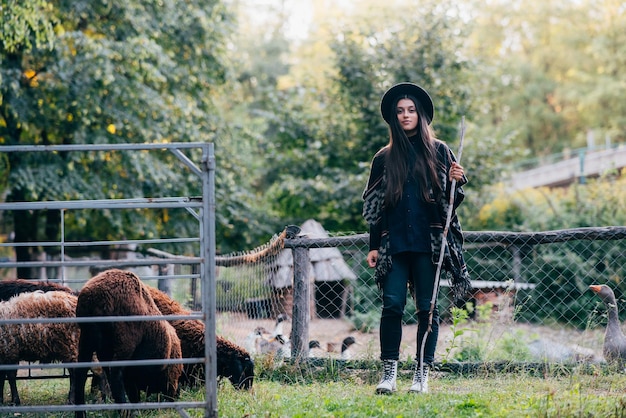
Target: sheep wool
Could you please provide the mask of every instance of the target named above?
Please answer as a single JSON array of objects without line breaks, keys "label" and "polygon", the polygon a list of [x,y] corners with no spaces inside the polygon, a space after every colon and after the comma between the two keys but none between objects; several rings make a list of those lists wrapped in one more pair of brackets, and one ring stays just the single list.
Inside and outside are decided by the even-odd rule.
[{"label": "sheep wool", "polygon": [[[140,360],[145,359],[180,359],[182,355],[180,341],[173,327],[165,319],[156,321],[110,322],[79,323],[81,329],[78,358],[81,363],[90,361],[94,352],[100,361]],[[145,284],[132,272],[115,269],[111,269],[98,274],[85,283],[78,296],[76,311],[76,317],[125,316],[160,316],[161,312],[156,306]],[[139,402],[139,391],[144,390],[148,394],[161,393],[171,400],[178,396],[178,383],[182,370],[182,364],[170,364],[166,365],[115,367],[108,368],[107,375],[113,399],[116,403]],[[76,373],[76,405],[85,404],[84,391],[87,369],[79,368]],[[77,412],[76,416],[85,417],[84,412]]]},{"label": "sheep wool", "polygon": [[[216,344],[217,376],[228,378],[236,389],[249,389],[253,386],[254,374],[254,364],[250,354],[243,348],[217,335]],[[180,338],[183,358],[197,358],[204,357],[205,341],[205,326],[200,320],[173,320],[170,321]],[[164,315],[188,315],[192,312],[185,308],[162,291],[150,286],[146,286],[159,310]],[[202,364],[186,364],[181,379],[181,384],[190,385],[197,383],[205,383],[204,368]]]},{"label": "sheep wool", "polygon": [[[21,361],[48,363],[57,361],[62,362],[77,362],[79,326],[75,323],[24,323],[20,324],[0,324],[0,360],[2,364],[17,364]],[[74,317],[77,303],[77,296],[64,291],[55,291],[45,292],[40,291],[21,293],[12,297],[7,301],[0,302],[0,319],[41,318],[63,318]],[[3,393],[5,378],[8,378],[12,396],[12,403],[17,405],[21,403],[15,382],[17,370],[0,373],[0,402],[3,402]],[[72,373],[70,376],[71,382],[69,386],[73,387]]]},{"label": "sheep wool", "polygon": [[21,279],[0,280],[0,301],[7,301],[12,297],[22,293],[40,291],[46,292],[51,291],[63,291],[69,293],[78,294],[74,290],[66,286],[64,286],[55,282]]}]

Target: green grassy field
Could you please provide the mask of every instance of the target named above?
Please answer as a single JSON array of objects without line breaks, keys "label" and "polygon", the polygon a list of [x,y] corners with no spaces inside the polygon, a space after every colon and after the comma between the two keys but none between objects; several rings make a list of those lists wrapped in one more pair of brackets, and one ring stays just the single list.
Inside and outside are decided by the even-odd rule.
[{"label": "green grassy field", "polygon": [[[218,396],[218,412],[220,417],[260,418],[279,417],[481,417],[626,417],[626,375],[607,371],[600,367],[589,366],[579,370],[568,370],[553,368],[548,371],[497,372],[484,370],[473,375],[442,372],[435,372],[430,382],[431,393],[418,395],[407,393],[410,382],[410,372],[404,370],[399,381],[397,393],[387,396],[373,394],[379,375],[379,370],[348,369],[329,366],[306,371],[289,366],[267,369],[261,364],[253,390],[249,392],[235,391],[227,381],[220,382]],[[67,380],[19,381],[23,405],[63,404],[67,393]],[[179,413],[172,410],[140,411],[138,417],[180,417]],[[182,391],[180,401],[203,400],[204,388],[193,391]],[[117,415],[109,411],[89,414],[93,417],[112,417]],[[45,417],[70,417],[74,414],[48,413]],[[187,410],[188,415],[195,417],[203,416],[201,410]],[[34,417],[39,415],[25,413],[2,415],[7,416]]]}]

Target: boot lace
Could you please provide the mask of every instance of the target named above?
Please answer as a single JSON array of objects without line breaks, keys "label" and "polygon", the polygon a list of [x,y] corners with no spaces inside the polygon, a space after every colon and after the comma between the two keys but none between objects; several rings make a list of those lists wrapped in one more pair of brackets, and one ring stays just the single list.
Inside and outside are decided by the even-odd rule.
[{"label": "boot lace", "polygon": [[427,382],[428,378],[429,369],[428,366],[424,366],[423,369],[423,374],[422,372],[422,368],[418,365],[417,365],[415,370],[413,382],[416,384],[424,382]]},{"label": "boot lace", "polygon": [[389,381],[393,380],[394,373],[394,362],[392,361],[384,361],[383,366],[383,375],[382,380],[385,381]]}]

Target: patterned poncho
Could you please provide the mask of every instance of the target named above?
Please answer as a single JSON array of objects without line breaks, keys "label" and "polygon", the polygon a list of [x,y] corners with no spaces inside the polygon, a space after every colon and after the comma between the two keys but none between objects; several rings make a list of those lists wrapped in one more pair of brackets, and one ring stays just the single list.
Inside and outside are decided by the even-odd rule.
[{"label": "patterned poncho", "polygon": [[[363,210],[363,216],[369,226],[376,225],[382,222],[383,228],[375,274],[376,281],[380,287],[391,267],[392,259],[389,253],[389,244],[386,224],[384,199],[386,183],[386,177],[384,163],[385,153],[383,148],[373,159],[369,182],[363,194],[364,203]],[[470,277],[463,256],[463,238],[461,225],[456,215],[455,210],[464,199],[464,193],[461,186],[466,183],[467,179],[463,178],[456,187],[451,220],[446,238],[447,243],[444,254],[442,269],[450,278],[453,294],[456,299],[462,299],[471,289]],[[451,162],[456,161],[453,154],[447,145],[441,141],[437,141],[437,155],[438,159],[437,170],[443,190],[441,196],[436,202],[436,209],[429,214],[430,222],[430,238],[433,263],[437,264],[439,260],[448,209],[450,203],[449,198],[451,183],[448,178]],[[435,199],[431,188],[431,199]]]}]

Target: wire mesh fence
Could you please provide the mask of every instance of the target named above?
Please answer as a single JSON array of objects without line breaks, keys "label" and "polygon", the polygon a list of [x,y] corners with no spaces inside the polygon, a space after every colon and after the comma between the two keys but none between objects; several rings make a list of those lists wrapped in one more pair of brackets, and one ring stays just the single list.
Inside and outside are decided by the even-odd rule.
[{"label": "wire mesh fence", "polygon": [[[442,321],[436,360],[445,362],[516,361],[602,361],[601,349],[606,318],[605,309],[600,300],[588,287],[592,284],[607,284],[613,288],[618,299],[622,299],[626,291],[626,227],[602,227],[528,233],[498,232],[465,232],[465,256],[472,279],[473,290],[464,301],[452,300],[447,278],[443,276],[439,304]],[[378,358],[378,331],[381,302],[373,271],[366,266],[368,234],[329,234],[317,223],[308,220],[297,235],[290,237],[283,232],[266,245],[248,253],[218,257],[217,288],[217,332],[244,346],[254,355],[290,356],[311,349],[309,355],[317,357],[372,359]],[[405,323],[401,356],[411,360],[416,354],[416,308],[409,297],[404,318]],[[303,249],[306,256],[296,256]],[[299,279],[306,285],[298,287]],[[350,344],[351,337],[357,344]]]},{"label": "wire mesh fence", "polygon": [[[614,289],[619,305],[626,293],[626,226],[526,233],[502,232],[465,232],[465,256],[472,278],[473,292],[463,301],[452,300],[446,276],[442,278],[439,306],[442,319],[436,361],[443,370],[451,365],[469,366],[473,364],[504,361],[509,365],[513,362],[602,362],[602,345],[606,319],[606,310],[597,296],[588,289],[590,284],[607,284]],[[378,332],[381,304],[379,292],[371,270],[366,264],[368,234],[328,233],[317,222],[309,221],[299,227],[287,227],[265,244],[250,251],[217,256],[215,260],[216,333],[244,347],[256,358],[263,356],[274,361],[306,354],[312,357],[352,360],[376,360],[379,355]],[[177,261],[166,269],[140,274],[143,280],[155,284],[171,278],[170,291],[173,298],[195,311],[202,310],[202,295],[196,260],[179,260],[175,255],[151,251],[154,260],[142,260],[143,264]],[[408,299],[404,319],[404,332],[401,348],[401,361],[412,360],[416,353],[416,312],[414,304]]]}]

